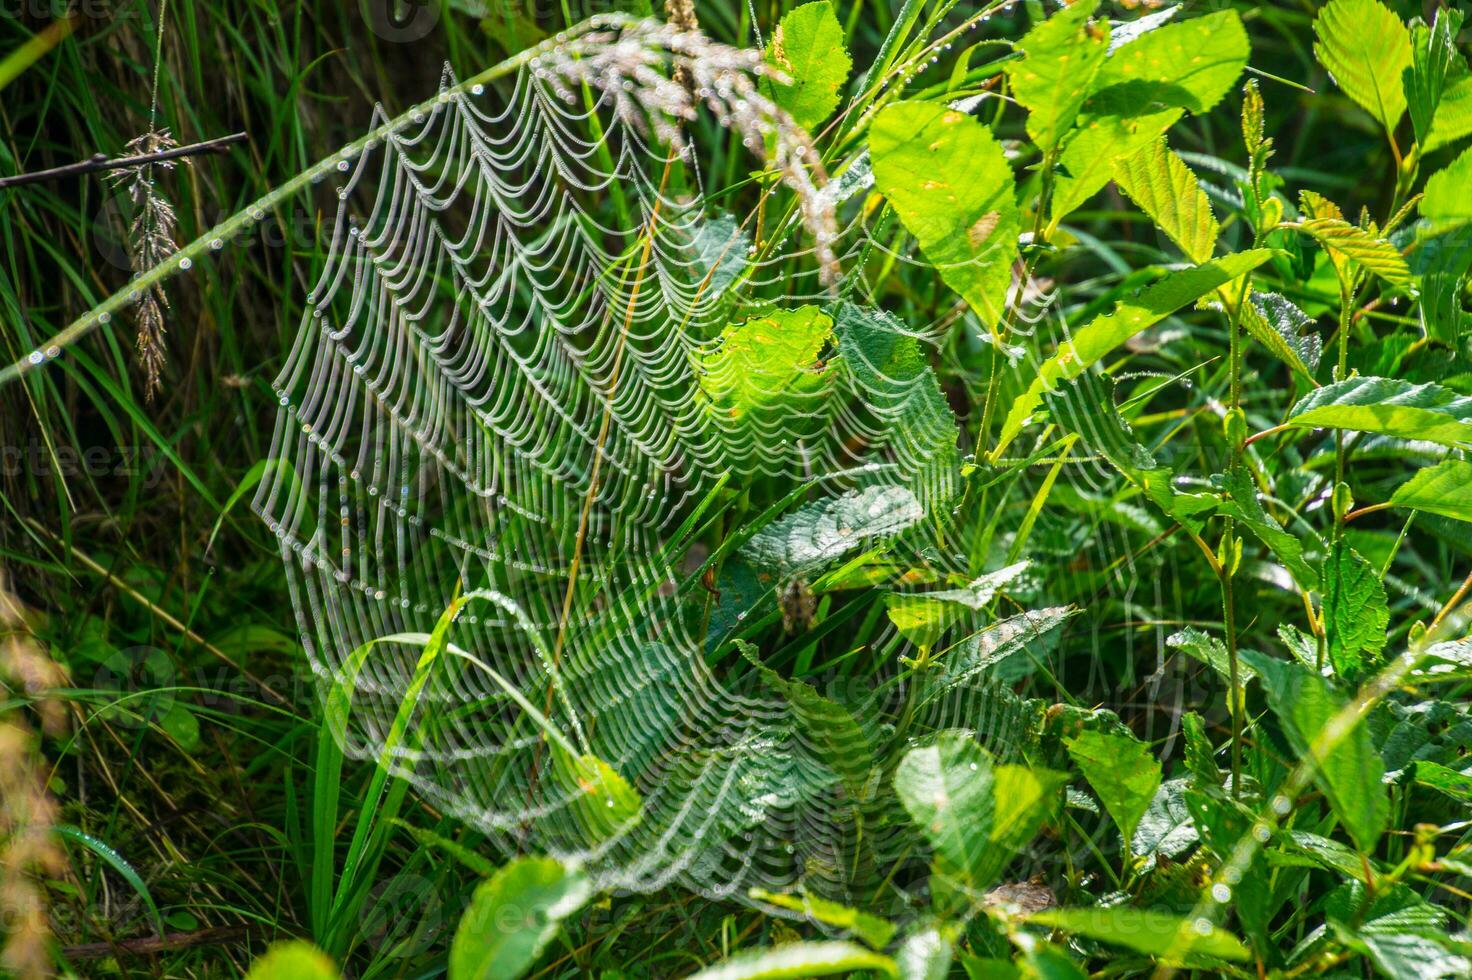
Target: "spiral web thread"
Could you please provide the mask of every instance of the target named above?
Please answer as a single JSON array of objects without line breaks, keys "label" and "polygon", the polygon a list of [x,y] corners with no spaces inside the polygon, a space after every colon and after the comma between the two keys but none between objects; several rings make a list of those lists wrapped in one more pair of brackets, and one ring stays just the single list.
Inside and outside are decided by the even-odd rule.
[{"label": "spiral web thread", "polygon": [[[254,506],[278,537],[305,646],[344,750],[408,778],[434,806],[483,830],[506,852],[545,851],[581,862],[600,887],[650,892],[675,882],[710,896],[744,898],[751,886],[843,897],[874,888],[910,844],[877,815],[879,771],[849,773],[802,703],[773,683],[735,683],[709,667],[693,537],[721,484],[775,477],[812,486],[804,513],[782,518],[764,532],[764,547],[793,578],[885,540],[945,572],[964,570],[965,545],[949,540],[947,514],[958,485],[954,430],[904,422],[939,391],[928,370],[897,374],[875,351],[908,350],[919,342],[891,318],[841,306],[811,385],[772,380],[772,407],[738,419],[710,407],[736,294],[790,308],[824,300],[832,268],[863,244],[803,232],[812,202],[766,201],[766,237],[787,247],[750,255],[748,228],[703,202],[696,154],[679,131],[623,98],[632,86],[569,91],[567,67],[531,63],[506,98],[444,82],[439,101],[346,170],[326,259],[276,387],[281,405],[272,456],[282,462],[260,486]],[[990,736],[1004,755],[1025,723],[1019,706],[977,681],[922,698],[916,731],[964,726]],[[634,27],[610,39],[735,63],[737,72],[756,70],[715,45]],[[842,736],[881,746],[877,690],[846,696],[857,725]],[[607,777],[569,759],[600,758],[640,794],[638,814],[626,816]],[[439,657],[421,662],[437,622],[463,596]],[[752,96],[720,71],[696,73],[697,83]],[[890,626],[877,643],[880,661],[896,661],[902,640]],[[764,384],[760,370],[732,379]]]}]

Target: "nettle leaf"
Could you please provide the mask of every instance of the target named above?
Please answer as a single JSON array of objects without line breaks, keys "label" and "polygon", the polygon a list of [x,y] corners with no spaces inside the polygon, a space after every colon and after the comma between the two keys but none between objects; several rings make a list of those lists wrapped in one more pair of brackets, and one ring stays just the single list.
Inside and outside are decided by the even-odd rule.
[{"label": "nettle leaf", "polygon": [[1142,870],[1149,870],[1155,867],[1160,858],[1176,858],[1195,845],[1200,840],[1184,797],[1188,782],[1184,779],[1173,779],[1162,784],[1141,819],[1134,836],[1131,850],[1143,863]]},{"label": "nettle leaf", "polygon": [[[1209,667],[1220,676],[1224,678],[1230,678],[1230,667],[1228,653],[1224,642],[1194,627],[1188,627],[1173,634],[1166,639],[1167,646],[1180,650]],[[1239,663],[1239,676],[1244,684],[1255,676],[1253,669],[1244,663]]]},{"label": "nettle leaf", "polygon": [[1112,313],[1100,316],[1079,330],[1039,367],[1037,376],[1024,394],[1014,401],[1003,423],[992,458],[996,459],[1029,421],[1042,402],[1044,393],[1055,389],[1062,383],[1078,377],[1107,354],[1131,338],[1178,310],[1252,270],[1270,258],[1271,251],[1259,249],[1235,254],[1168,275],[1132,298],[1121,301]]},{"label": "nettle leaf", "polygon": [[1330,73],[1341,90],[1379,122],[1388,133],[1393,131],[1407,108],[1401,78],[1413,61],[1411,37],[1404,23],[1388,8],[1376,0],[1332,0],[1319,13],[1314,23],[1317,40],[1314,47],[1316,58]]},{"label": "nettle leaf", "polygon": [[927,687],[919,702],[922,706],[956,688],[968,684],[991,667],[1026,649],[1036,648],[1041,640],[1078,612],[1075,608],[1061,606],[1028,611],[995,623],[947,654],[938,671],[931,671],[927,677]]},{"label": "nettle leaf", "polygon": [[1141,35],[1111,53],[1097,73],[1078,128],[1063,149],[1051,207],[1051,228],[1103,187],[1114,175],[1115,161],[1133,155],[1157,140],[1187,111],[1198,114],[1208,111],[1224,97],[1246,66],[1251,47],[1237,12],[1229,9],[1187,21],[1170,23]]},{"label": "nettle leaf", "polygon": [[994,328],[1002,319],[1020,230],[1020,213],[1016,203],[1013,174],[999,143],[987,127],[964,113],[932,102],[899,102],[883,108],[871,123],[869,142],[877,190],[885,196],[944,282],[962,296],[985,323]]},{"label": "nettle leaf", "polygon": [[1104,62],[1109,47],[1109,29],[1107,23],[1091,24],[1090,20],[1098,6],[1098,0],[1081,0],[1059,10],[1050,18],[1035,26],[1017,45],[1016,50],[1024,57],[1006,63],[1005,67],[1014,98],[1029,111],[1026,126],[1027,134],[1039,148],[1045,151],[1053,148],[1072,125],[1089,93],[1091,83]]},{"label": "nettle leaf", "polygon": [[598,757],[590,754],[574,756],[553,743],[554,772],[569,794],[576,794],[572,809],[590,844],[603,842],[626,830],[640,818],[642,805],[641,797],[614,768]]},{"label": "nettle leaf", "polygon": [[1354,683],[1374,664],[1385,644],[1388,621],[1388,609],[1385,590],[1373,565],[1341,540],[1335,544],[1323,564],[1323,614],[1328,643],[1329,658],[1339,676]]},{"label": "nettle leaf", "polygon": [[894,774],[894,788],[903,806],[925,836],[945,871],[971,879],[984,868],[983,861],[990,843],[995,809],[994,777],[991,760],[987,753],[971,739],[949,732],[938,737],[932,745],[908,751],[902,759]]},{"label": "nettle leaf", "polygon": [[1347,280],[1355,269],[1362,269],[1374,274],[1393,286],[1408,287],[1412,280],[1408,265],[1398,249],[1391,243],[1338,217],[1315,217],[1300,222],[1298,227],[1317,241],[1325,250],[1341,278]]},{"label": "nettle leaf", "polygon": [[1270,707],[1279,720],[1290,745],[1300,759],[1312,759],[1315,766],[1315,780],[1361,852],[1371,853],[1388,823],[1390,811],[1388,788],[1383,784],[1384,766],[1362,719],[1340,720],[1347,703],[1331,688],[1327,680],[1308,667],[1244,650],[1241,655],[1256,669]]},{"label": "nettle leaf", "polygon": [[739,952],[723,961],[689,976],[686,980],[787,980],[812,976],[823,976],[869,970],[893,977],[899,977],[898,967],[891,958],[846,941],[798,941],[767,948],[759,948]]},{"label": "nettle leaf", "polygon": [[1348,945],[1365,953],[1381,974],[1396,980],[1429,980],[1433,978],[1465,976],[1472,970],[1472,963],[1446,931],[1449,916],[1446,910],[1427,902],[1405,885],[1397,883],[1368,895],[1362,881],[1351,881],[1343,884],[1325,899],[1325,915],[1336,936]]},{"label": "nettle leaf", "polygon": [[448,974],[451,980],[498,980],[518,977],[533,964],[567,918],[579,910],[592,896],[592,889],[584,874],[552,858],[527,857],[514,860],[477,887],[455,931],[449,954]]},{"label": "nettle leaf", "polygon": [[1219,232],[1219,226],[1207,197],[1193,172],[1161,139],[1152,143],[1132,156],[1120,159],[1115,165],[1114,179],[1119,186],[1192,261],[1199,264],[1211,259]]},{"label": "nettle leaf", "polygon": [[1433,174],[1426,182],[1424,193],[1419,205],[1420,212],[1435,228],[1440,229],[1472,222],[1472,201],[1467,191],[1472,182],[1472,147],[1461,153],[1452,163]]},{"label": "nettle leaf", "polygon": [[1430,136],[1436,112],[1454,68],[1458,62],[1465,64],[1456,46],[1456,38],[1463,20],[1463,12],[1441,7],[1436,13],[1434,24],[1429,27],[1423,23],[1415,23],[1411,29],[1412,51],[1412,64],[1403,74],[1403,85],[1417,141],[1424,146]]},{"label": "nettle leaf", "polygon": [[793,513],[768,525],[754,535],[742,546],[741,553],[756,568],[770,569],[784,577],[811,573],[867,543],[897,534],[922,519],[925,511],[913,492],[904,487],[872,486],[837,497],[805,504]]},{"label": "nettle leaf", "polygon": [[1181,963],[1191,957],[1204,956],[1222,960],[1243,961],[1251,959],[1249,950],[1232,934],[1201,920],[1124,906],[1051,909],[1031,916],[1029,921],[1095,940],[1121,946],[1172,963]]},{"label": "nettle leaf", "polygon": [[1227,497],[1220,506],[1221,512],[1237,519],[1245,529],[1264,544],[1283,565],[1301,588],[1308,590],[1318,589],[1320,582],[1319,574],[1304,558],[1304,544],[1298,537],[1286,530],[1266,512],[1259,499],[1257,488],[1245,468],[1239,467],[1227,473],[1214,475],[1211,482]]},{"label": "nettle leaf", "polygon": [[840,90],[847,80],[853,63],[845,47],[843,30],[829,0],[815,0],[794,8],[781,18],[766,53],[766,62],[783,73],[791,81],[784,83],[767,80],[773,98],[803,129],[813,130],[829,117],[840,101]]},{"label": "nettle leaf", "polygon": [[1312,384],[1322,355],[1322,341],[1318,334],[1311,331],[1313,319],[1289,300],[1278,293],[1252,291],[1249,303],[1242,305],[1240,321],[1246,332],[1255,340],[1302,378]]},{"label": "nettle leaf", "polygon": [[1026,572],[1031,563],[1023,561],[983,575],[962,588],[916,593],[891,593],[884,597],[888,616],[902,635],[917,647],[930,648],[946,630],[969,612],[981,612],[999,592]]},{"label": "nettle leaf", "polygon": [[1138,824],[1152,801],[1162,781],[1162,767],[1145,744],[1132,736],[1098,731],[1086,731],[1065,743],[1068,753],[1083,774],[1120,831],[1127,846],[1133,841]]},{"label": "nettle leaf", "polygon": [[1327,385],[1309,393],[1291,409],[1285,424],[1292,427],[1329,428],[1375,433],[1403,439],[1428,441],[1458,448],[1472,446],[1472,399],[1435,384],[1416,384],[1398,379],[1374,377],[1357,377]]},{"label": "nettle leaf", "polygon": [[1443,516],[1462,521],[1472,522],[1472,463],[1461,460],[1447,460],[1434,466],[1422,469],[1394,491],[1390,499],[1391,505]]}]

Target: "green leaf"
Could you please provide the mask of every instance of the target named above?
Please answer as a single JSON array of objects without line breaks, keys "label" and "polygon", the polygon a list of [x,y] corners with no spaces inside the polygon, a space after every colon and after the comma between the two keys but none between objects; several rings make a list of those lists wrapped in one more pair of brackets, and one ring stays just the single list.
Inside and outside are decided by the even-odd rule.
[{"label": "green leaf", "polygon": [[553,858],[527,857],[516,859],[477,886],[455,932],[449,952],[448,973],[450,980],[512,980],[527,972],[566,919],[578,911],[591,898],[592,888],[584,875]]},{"label": "green leaf", "polygon": [[1427,441],[1460,448],[1472,446],[1472,397],[1459,396],[1453,391],[1435,384],[1414,384],[1405,380],[1375,377],[1356,377],[1328,385],[1309,393],[1290,410],[1286,425],[1307,428],[1329,428],[1375,433],[1402,439]]},{"label": "green leaf", "polygon": [[274,943],[259,957],[254,960],[245,976],[245,980],[336,980],[340,975],[331,958],[308,941],[301,940],[292,940]]},{"label": "green leaf", "polygon": [[983,861],[990,842],[995,810],[994,777],[990,758],[973,740],[954,734],[942,734],[932,745],[909,750],[902,759],[894,775],[894,788],[903,806],[925,836],[946,870],[974,880],[976,872],[983,870]]},{"label": "green leaf", "polygon": [[1162,767],[1144,743],[1130,736],[1096,731],[1086,731],[1065,743],[1068,753],[1083,774],[1120,831],[1127,846],[1133,841],[1138,824],[1151,803],[1162,781]]},{"label": "green leaf", "polygon": [[833,320],[815,305],[789,310],[776,309],[724,329],[715,348],[697,356],[699,384],[707,398],[706,415],[724,438],[732,470],[743,470],[783,455],[797,456],[797,447],[777,448],[782,439],[816,434],[826,423],[825,407],[833,370],[819,355],[831,337]]},{"label": "green leaf", "polygon": [[1187,785],[1186,779],[1172,779],[1162,784],[1141,819],[1134,835],[1131,852],[1145,861],[1144,870],[1153,869],[1160,858],[1174,859],[1196,844],[1199,838],[1183,795]]},{"label": "green leaf", "polygon": [[1436,112],[1456,63],[1466,65],[1456,47],[1456,40],[1463,18],[1463,12],[1446,8],[1439,8],[1432,27],[1418,21],[1412,28],[1412,65],[1403,74],[1403,85],[1417,141],[1423,146],[1428,142]]},{"label": "green leaf", "polygon": [[1041,640],[1079,611],[1071,607],[1060,606],[1028,611],[1000,621],[981,631],[973,638],[947,654],[938,672],[932,671],[926,682],[927,686],[918,703],[922,706],[952,690],[972,682],[989,668],[1026,649],[1036,648]]},{"label": "green leaf", "polygon": [[766,53],[766,62],[787,77],[787,83],[765,80],[775,102],[804,130],[813,130],[828,118],[839,103],[841,89],[848,78],[852,63],[845,46],[843,30],[829,0],[816,0],[791,9],[779,22]]},{"label": "green leaf", "polygon": [[[1224,643],[1220,640],[1194,627],[1188,627],[1173,634],[1166,639],[1167,646],[1184,652],[1209,667],[1223,678],[1228,678],[1230,674],[1228,652]],[[1239,673],[1244,685],[1254,677],[1255,673],[1249,665],[1239,663]]]},{"label": "green leaf", "polygon": [[1427,154],[1455,143],[1472,133],[1472,72],[1463,58],[1459,57],[1452,64],[1448,80],[1434,115],[1430,133],[1422,151]]},{"label": "green leaf", "polygon": [[1385,644],[1388,621],[1388,609],[1385,591],[1374,566],[1341,540],[1335,544],[1323,564],[1323,614],[1328,643],[1329,658],[1337,675],[1352,683],[1357,682],[1373,666]]},{"label": "green leaf", "polygon": [[1114,177],[1117,184],[1194,263],[1204,263],[1212,258],[1219,230],[1210,202],[1193,172],[1161,139],[1153,142],[1132,156],[1116,161]]},{"label": "green leaf", "polygon": [[754,949],[737,953],[725,960],[691,975],[687,980],[797,980],[811,976],[823,976],[861,970],[875,970],[892,977],[900,975],[894,960],[850,942],[836,941],[816,942],[800,941],[769,948]]},{"label": "green leaf", "polygon": [[1388,788],[1383,784],[1384,766],[1361,719],[1344,714],[1346,705],[1322,676],[1302,665],[1279,660],[1251,651],[1241,652],[1257,671],[1270,708],[1278,718],[1290,745],[1300,758],[1313,761],[1316,782],[1362,853],[1371,853],[1386,827],[1390,811]]},{"label": "green leaf", "polygon": [[1365,953],[1381,975],[1397,980],[1432,980],[1436,978],[1466,976],[1472,971],[1472,960],[1457,950],[1460,945],[1446,933],[1447,911],[1420,898],[1404,884],[1395,884],[1383,889],[1377,888],[1371,898],[1360,881],[1351,881],[1342,885],[1328,896],[1324,903],[1326,917],[1336,936],[1348,945]]},{"label": "green leaf", "polygon": [[1212,483],[1227,496],[1221,507],[1221,512],[1238,520],[1247,531],[1264,543],[1289,572],[1301,588],[1308,590],[1318,589],[1320,581],[1319,573],[1303,558],[1304,544],[1300,539],[1280,526],[1264,509],[1259,499],[1257,488],[1245,468],[1240,466],[1227,473],[1212,476]]},{"label": "green leaf", "polygon": [[1314,23],[1317,40],[1314,46],[1315,55],[1344,93],[1379,121],[1388,134],[1392,132],[1407,109],[1401,78],[1413,61],[1411,37],[1404,23],[1390,10],[1376,0],[1332,0],[1319,13]]},{"label": "green leaf", "polygon": [[1472,804],[1472,774],[1453,769],[1438,763],[1422,760],[1414,763],[1414,779],[1417,784],[1436,790],[1463,804]]},{"label": "green leaf", "polygon": [[1072,125],[1089,93],[1092,80],[1103,64],[1108,50],[1109,32],[1107,23],[1089,24],[1099,0],[1080,0],[1061,9],[1050,18],[1036,25],[1016,46],[1022,59],[1009,61],[1004,65],[1015,99],[1030,112],[1026,123],[1027,133],[1040,150],[1051,150]]},{"label": "green leaf", "polygon": [[1472,463],[1461,460],[1446,460],[1436,465],[1419,470],[1413,477],[1394,491],[1389,502],[1395,506],[1439,515],[1461,521],[1472,522]]},{"label": "green leaf", "polygon": [[1051,205],[1050,229],[1104,186],[1113,176],[1116,160],[1134,155],[1164,134],[1187,110],[1197,115],[1210,109],[1229,91],[1246,64],[1251,47],[1237,12],[1229,9],[1187,21],[1171,23],[1138,36],[1112,53],[1098,72],[1077,130],[1064,147]]},{"label": "green leaf", "polygon": [[640,796],[614,768],[598,757],[590,754],[575,756],[553,743],[552,748],[555,771],[566,792],[574,798],[569,807],[584,832],[586,842],[591,845],[606,841],[625,831],[640,819],[642,804]]},{"label": "green leaf", "polygon": [[1416,255],[1420,277],[1420,295],[1416,305],[1423,330],[1427,338],[1453,350],[1459,349],[1463,339],[1472,333],[1472,318],[1463,303],[1463,288],[1472,265],[1472,239],[1460,225],[1447,231],[1425,237],[1416,244]]},{"label": "green leaf", "polygon": [[945,631],[969,612],[981,612],[997,594],[1027,571],[1030,563],[1023,561],[980,576],[963,588],[913,593],[891,593],[885,596],[886,610],[889,618],[899,632],[915,646],[929,649]]},{"label": "green leaf", "polygon": [[1039,367],[1037,375],[1025,393],[1014,401],[1003,423],[996,448],[990,454],[994,461],[1030,420],[1031,415],[1042,403],[1044,393],[1054,390],[1060,384],[1078,377],[1118,346],[1183,307],[1207,295],[1265,262],[1273,253],[1260,249],[1242,252],[1168,275],[1132,298],[1121,301],[1112,313],[1100,316],[1079,330]]},{"label": "green leaf", "polygon": [[883,949],[893,937],[897,928],[894,924],[877,916],[805,892],[799,895],[776,893],[759,888],[752,888],[748,895],[755,900],[803,914],[815,921],[850,932],[875,949]]},{"label": "green leaf", "polygon": [[1192,956],[1206,956],[1222,960],[1243,961],[1251,959],[1250,953],[1235,936],[1206,922],[1149,910],[1118,906],[1115,907],[1065,908],[1048,910],[1031,916],[1029,921],[1095,940],[1120,946],[1172,963],[1180,963]]},{"label": "green leaf", "polygon": [[1060,813],[1068,774],[1048,769],[1009,764],[993,766],[994,804],[991,829],[988,835],[990,846],[979,863],[973,885],[978,888],[986,887],[996,880],[1014,856],[1037,836],[1045,823]]},{"label": "green leaf", "polygon": [[1222,785],[1221,773],[1215,761],[1215,749],[1206,733],[1204,721],[1198,713],[1189,710],[1182,718],[1185,762],[1195,788],[1206,791],[1217,791]]},{"label": "green leaf", "polygon": [[1437,230],[1472,222],[1472,197],[1466,190],[1472,183],[1472,148],[1468,148],[1455,158],[1452,163],[1433,174],[1426,182],[1424,193],[1419,205],[1420,212]]},{"label": "green leaf", "polygon": [[839,496],[806,504],[793,513],[764,527],[742,546],[742,555],[756,567],[770,569],[784,577],[810,573],[875,539],[894,535],[918,522],[926,514],[915,494],[905,487],[873,486]]},{"label": "green leaf", "polygon": [[1249,303],[1242,305],[1240,323],[1249,335],[1306,381],[1313,383],[1322,352],[1322,341],[1318,334],[1311,331],[1313,319],[1289,300],[1277,293],[1253,290]]},{"label": "green leaf", "polygon": [[159,935],[164,933],[163,922],[156,904],[147,885],[142,877],[122,855],[108,843],[70,824],[59,824],[52,827],[53,832],[64,839],[72,841],[88,849],[117,873],[141,899],[148,913],[149,920]]},{"label": "green leaf", "polygon": [[988,128],[966,114],[935,103],[912,101],[892,104],[881,110],[870,126],[870,146],[876,187],[888,200],[944,282],[957,292],[987,325],[994,327],[1002,320],[1020,228],[1020,215],[1015,199],[1014,179],[1001,147]]},{"label": "green leaf", "polygon": [[1404,258],[1393,244],[1338,217],[1315,217],[1300,222],[1298,227],[1311,236],[1324,248],[1342,278],[1347,279],[1357,267],[1379,276],[1392,286],[1403,287],[1411,285],[1411,274]]},{"label": "green leaf", "polygon": [[892,459],[923,505],[931,508],[949,500],[958,492],[959,456],[957,449],[959,427],[919,341],[891,313],[843,302],[836,314],[840,369],[847,372],[856,388],[864,392],[864,408],[887,430]]}]

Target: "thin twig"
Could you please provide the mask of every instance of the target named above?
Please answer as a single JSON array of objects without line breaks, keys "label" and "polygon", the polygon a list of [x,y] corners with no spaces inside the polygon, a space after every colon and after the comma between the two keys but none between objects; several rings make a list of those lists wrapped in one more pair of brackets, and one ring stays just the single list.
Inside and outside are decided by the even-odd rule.
[{"label": "thin twig", "polygon": [[224,152],[232,145],[246,141],[248,136],[247,132],[238,132],[230,135],[153,153],[113,158],[109,158],[100,153],[86,160],[53,168],[0,178],[0,189],[66,177],[105,171],[121,170],[190,156]]},{"label": "thin twig", "polygon": [[122,955],[148,955],[201,945],[218,945],[239,941],[247,938],[254,932],[262,931],[262,927],[252,926],[235,927],[216,927],[186,932],[167,933],[163,935],[83,944],[65,947],[63,951],[67,959],[92,959]]}]

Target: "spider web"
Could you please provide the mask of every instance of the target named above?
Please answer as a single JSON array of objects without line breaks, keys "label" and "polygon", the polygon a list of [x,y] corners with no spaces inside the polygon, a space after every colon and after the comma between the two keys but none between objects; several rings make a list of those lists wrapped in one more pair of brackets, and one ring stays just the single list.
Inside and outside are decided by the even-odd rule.
[{"label": "spider web", "polygon": [[[805,489],[812,502],[767,526],[744,548],[795,577],[885,540],[946,568],[963,568],[965,548],[948,539],[947,506],[957,487],[956,431],[910,420],[940,393],[928,370],[897,370],[918,340],[890,317],[839,303],[812,387],[771,380],[771,409],[740,418],[711,409],[721,381],[769,384],[751,365],[716,367],[733,347],[732,310],[765,297],[788,309],[831,300],[831,272],[864,243],[813,235],[813,213],[853,189],[836,180],[818,201],[785,191],[766,194],[760,213],[739,222],[706,201],[692,137],[656,110],[672,73],[641,74],[641,51],[672,52],[695,70],[697,93],[736,132],[761,102],[749,79],[759,64],[668,29],[633,25],[597,43],[635,66],[616,83],[587,74],[587,60],[532,59],[504,96],[445,77],[439,99],[346,166],[325,260],[275,388],[281,403],[271,456],[279,461],[254,503],[279,541],[303,642],[345,752],[390,767],[436,807],[481,829],[506,852],[545,851],[582,863],[598,887],[650,892],[675,882],[717,899],[796,886],[838,898],[872,890],[910,845],[876,787],[883,773],[841,761],[879,756],[881,687],[843,695],[852,723],[836,722],[763,670],[720,671],[706,638],[711,605],[697,579],[710,560],[693,543],[731,487],[776,480]],[[975,682],[922,698],[921,726],[963,725],[991,735],[1004,753],[1025,723],[1018,704]],[[902,640],[887,624],[874,647],[895,661]],[[639,794],[637,810],[625,812],[619,777]]]}]

